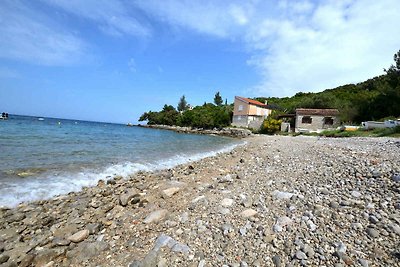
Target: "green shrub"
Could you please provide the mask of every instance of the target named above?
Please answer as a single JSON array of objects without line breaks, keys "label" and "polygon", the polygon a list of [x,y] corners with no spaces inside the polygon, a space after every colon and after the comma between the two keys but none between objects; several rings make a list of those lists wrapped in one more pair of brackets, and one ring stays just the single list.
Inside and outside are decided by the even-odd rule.
[{"label": "green shrub", "polygon": [[282,121],[268,117],[269,118],[265,119],[261,127],[260,132],[260,133],[267,134],[273,134],[279,131],[280,131],[280,129]]}]

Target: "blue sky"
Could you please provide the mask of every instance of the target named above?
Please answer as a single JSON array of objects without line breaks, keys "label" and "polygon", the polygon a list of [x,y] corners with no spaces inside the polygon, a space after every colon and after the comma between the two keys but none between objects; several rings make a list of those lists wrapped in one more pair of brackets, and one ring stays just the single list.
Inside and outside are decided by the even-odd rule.
[{"label": "blue sky", "polygon": [[190,104],[195,105],[211,102],[216,91],[220,91],[222,96],[232,102],[235,95],[250,97],[261,96],[290,96],[298,92],[319,91],[348,83],[355,83],[380,74],[393,62],[392,55],[400,49],[400,29],[398,20],[400,7],[400,0],[291,1],[287,0],[265,1],[252,0],[246,1],[187,1],[165,0],[161,1],[95,0],[1,0],[0,5],[0,112],[125,123],[130,122],[136,123],[138,118],[144,111],[161,109],[165,103],[176,105],[183,93]]}]

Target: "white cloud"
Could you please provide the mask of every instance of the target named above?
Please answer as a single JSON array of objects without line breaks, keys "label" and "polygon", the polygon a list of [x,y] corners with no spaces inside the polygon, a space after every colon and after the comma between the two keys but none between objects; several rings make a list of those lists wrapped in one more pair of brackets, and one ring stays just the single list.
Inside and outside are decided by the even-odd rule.
[{"label": "white cloud", "polygon": [[240,27],[247,24],[249,17],[254,13],[252,1],[248,1],[248,3],[242,3],[242,1],[215,1],[209,0],[202,1],[182,0],[184,1],[168,0],[161,1],[153,0],[147,0],[145,1],[138,1],[135,5],[157,19],[175,26],[185,27],[203,34],[210,34],[217,37],[228,38],[236,36],[243,29]]},{"label": "white cloud", "polygon": [[198,1],[176,1],[172,0],[158,1],[147,0],[138,2],[138,6],[153,16],[172,25],[231,40],[241,40],[246,44],[248,51],[253,55],[249,60],[249,64],[256,67],[262,75],[263,79],[253,90],[252,95],[292,95],[298,91],[318,91],[348,83],[359,82],[383,73],[383,69],[391,64],[392,56],[400,47],[400,29],[398,22],[398,10],[400,10],[400,0],[345,0],[341,1],[331,0],[318,2],[305,0],[301,1],[282,0],[273,2],[259,1]]},{"label": "white cloud", "polygon": [[108,0],[42,0],[45,2],[56,7],[58,7],[69,13],[91,20],[97,23],[100,30],[108,34],[119,36],[125,35],[125,34],[137,36],[148,36],[152,33],[149,28],[145,26],[134,17],[134,10],[132,9],[122,1],[116,0],[112,1]]},{"label": "white cloud", "polygon": [[49,22],[44,14],[36,12],[29,8],[25,5],[18,1],[11,1],[3,0],[0,9],[0,58],[15,59],[36,64],[49,65],[60,65],[71,64],[77,61],[83,56],[86,45],[81,39],[70,33],[62,31],[54,26],[54,23]]}]

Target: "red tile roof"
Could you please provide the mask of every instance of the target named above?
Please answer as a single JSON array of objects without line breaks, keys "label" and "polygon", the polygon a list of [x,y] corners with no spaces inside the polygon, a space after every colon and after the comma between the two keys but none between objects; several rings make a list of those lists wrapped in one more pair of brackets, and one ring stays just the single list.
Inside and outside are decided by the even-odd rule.
[{"label": "red tile roof", "polygon": [[258,101],[250,99],[243,97],[236,96],[237,99],[238,97],[238,99],[248,103],[254,105],[262,107],[267,108],[267,105]]},{"label": "red tile roof", "polygon": [[296,115],[317,115],[324,116],[337,116],[339,115],[339,111],[336,109],[309,109],[300,108],[296,109]]}]

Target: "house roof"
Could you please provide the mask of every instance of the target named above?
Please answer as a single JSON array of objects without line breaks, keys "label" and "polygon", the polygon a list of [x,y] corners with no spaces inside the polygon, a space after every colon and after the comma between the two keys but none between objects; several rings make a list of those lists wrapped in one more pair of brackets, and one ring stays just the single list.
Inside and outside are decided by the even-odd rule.
[{"label": "house roof", "polygon": [[254,105],[259,106],[264,108],[268,108],[268,105],[267,105],[256,100],[253,100],[248,98],[237,96],[235,97],[240,100],[248,103]]},{"label": "house roof", "polygon": [[296,115],[312,115],[329,116],[335,116],[339,115],[339,111],[336,109],[309,109],[300,108],[296,109]]}]

